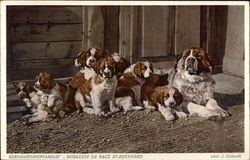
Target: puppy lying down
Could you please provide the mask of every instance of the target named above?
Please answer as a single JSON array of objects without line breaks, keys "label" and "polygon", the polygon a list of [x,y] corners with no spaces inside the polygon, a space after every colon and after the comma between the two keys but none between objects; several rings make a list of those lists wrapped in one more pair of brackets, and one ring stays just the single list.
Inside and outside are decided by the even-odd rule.
[{"label": "puppy lying down", "polygon": [[44,95],[39,95],[32,87],[28,85],[24,82],[21,82],[17,83],[13,83],[14,88],[15,87],[18,98],[24,102],[26,107],[31,110],[31,114],[26,115],[21,118],[21,120],[24,120],[30,123],[41,121],[46,121],[48,116],[48,114],[52,114],[53,113],[49,107],[47,105],[49,97]]},{"label": "puppy lying down", "polygon": [[186,118],[187,114],[182,111],[182,105],[183,98],[180,92],[175,88],[170,85],[166,85],[168,84],[167,77],[168,79],[168,74],[162,75],[153,74],[152,76],[148,78],[142,86],[141,91],[141,101],[142,101],[145,108],[151,110],[159,110],[166,120],[170,121],[175,119],[176,117],[181,118]]}]

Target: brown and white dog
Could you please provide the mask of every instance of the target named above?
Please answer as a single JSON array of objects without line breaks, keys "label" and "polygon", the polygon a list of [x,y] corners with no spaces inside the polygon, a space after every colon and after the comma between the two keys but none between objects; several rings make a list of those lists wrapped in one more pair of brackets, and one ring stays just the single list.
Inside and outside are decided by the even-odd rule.
[{"label": "brown and white dog", "polygon": [[142,84],[145,82],[145,78],[149,77],[153,72],[153,67],[151,63],[147,61],[141,61],[143,62],[138,62],[132,65],[124,71],[123,75],[118,79],[118,84],[116,90],[115,97],[116,101],[116,105],[118,109],[122,109],[126,112],[130,110],[139,110],[143,109],[140,99],[140,93]]},{"label": "brown and white dog", "polygon": [[94,66],[100,59],[105,57],[105,53],[101,50],[96,48],[91,48],[86,51],[80,52],[77,56],[75,60],[75,65],[76,67],[80,67],[82,69],[86,67],[89,68],[93,68]]},{"label": "brown and white dog", "polygon": [[130,66],[130,62],[119,54],[118,53],[114,53],[110,56],[115,60],[116,64],[117,76],[118,78],[122,75],[125,70],[126,69]]},{"label": "brown and white dog", "polygon": [[179,118],[186,118],[187,116],[188,115],[183,112],[182,113],[182,108],[181,104],[183,99],[181,93],[175,88],[169,85],[167,85],[168,83],[168,74],[162,75],[154,74],[147,78],[144,84],[142,85],[141,90],[141,99],[145,108],[151,110],[159,110],[164,117],[167,121],[173,120],[175,119],[175,115]]},{"label": "brown and white dog", "polygon": [[101,59],[105,57],[105,52],[96,48],[91,48],[86,51],[80,52],[76,58],[75,61],[75,66],[80,68],[80,70],[72,79],[69,84],[70,84],[70,86],[74,88],[78,88],[79,80],[83,83],[91,78],[96,76],[96,71],[95,73],[94,68],[97,62]]},{"label": "brown and white dog", "polygon": [[44,73],[40,73],[36,78],[34,87],[37,91],[39,95],[46,96],[47,96],[48,100],[47,101],[47,106],[54,112],[58,115],[61,111],[65,113],[69,113],[74,111],[75,110],[76,110],[74,103],[75,89],[74,89],[69,86],[67,86],[55,81],[51,76],[50,74]]},{"label": "brown and white dog", "polygon": [[164,75],[156,74],[152,74],[151,76],[145,79],[145,83],[142,85],[141,90],[141,102],[142,102],[144,107],[149,110],[156,110],[156,107],[151,105],[150,106],[148,100],[150,95],[152,92],[152,91],[155,87],[164,86],[168,84],[168,74],[162,74]]},{"label": "brown and white dog", "polygon": [[33,87],[30,86],[24,82],[20,82],[18,83],[13,83],[13,85],[16,91],[17,95],[17,97],[25,103],[26,107],[30,108],[32,113],[36,112],[37,110],[38,105],[41,103],[41,98],[33,88]]},{"label": "brown and white dog", "polygon": [[19,99],[20,99],[25,102],[26,106],[29,108],[31,108],[31,114],[28,114],[22,117],[21,120],[26,121],[29,123],[44,121],[48,120],[47,116],[48,118],[49,113],[52,113],[48,107],[47,108],[47,103],[48,97],[43,95],[38,95],[38,93],[32,87],[28,85],[24,82],[21,82],[17,83],[13,83],[13,85],[14,85]]},{"label": "brown and white dog", "polygon": [[190,114],[198,114],[199,116],[207,118],[216,116],[221,117],[226,117],[230,115],[219,106],[214,98],[214,90],[215,82],[212,78],[211,73],[212,75],[212,60],[210,56],[206,52],[206,51],[201,48],[189,48],[184,50],[180,56],[178,57],[177,62],[175,69],[173,69],[168,72],[170,76],[169,75],[169,80],[170,84],[177,88],[182,94],[184,98],[185,105],[184,106],[185,111]]},{"label": "brown and white dog", "polygon": [[[97,62],[95,69],[96,73],[97,73],[96,76],[92,77],[84,83],[80,84],[78,84],[79,86],[76,93],[75,98],[76,105],[79,106],[76,108],[82,107],[84,112],[86,112],[90,114],[94,114],[100,116],[106,115],[106,111],[110,110],[112,112],[117,109],[116,108],[114,102],[114,98],[115,90],[117,85],[116,68],[116,64],[113,58],[111,57],[105,57]],[[94,108],[89,108],[92,107]]]}]

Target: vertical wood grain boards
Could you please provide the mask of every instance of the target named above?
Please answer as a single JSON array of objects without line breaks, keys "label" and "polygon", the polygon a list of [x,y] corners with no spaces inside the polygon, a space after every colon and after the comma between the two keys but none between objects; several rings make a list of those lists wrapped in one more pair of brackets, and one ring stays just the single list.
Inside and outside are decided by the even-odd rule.
[{"label": "vertical wood grain boards", "polygon": [[175,53],[177,54],[181,53],[184,49],[191,47],[199,47],[200,45],[200,6],[177,6],[176,9],[175,31]]},{"label": "vertical wood grain boards", "polygon": [[[143,57],[165,56],[167,56],[169,53],[171,49],[168,45],[171,41],[172,40],[168,38],[172,36],[167,35],[172,33],[168,32],[169,28],[167,28],[171,26],[170,18],[175,18],[169,16],[169,11],[171,7],[167,6],[159,6],[151,7],[145,6],[147,7],[143,7],[143,21],[142,27],[143,25],[142,32],[142,36],[143,46],[142,44],[143,49],[142,54],[143,52]],[[174,23],[171,24],[174,25]]]}]

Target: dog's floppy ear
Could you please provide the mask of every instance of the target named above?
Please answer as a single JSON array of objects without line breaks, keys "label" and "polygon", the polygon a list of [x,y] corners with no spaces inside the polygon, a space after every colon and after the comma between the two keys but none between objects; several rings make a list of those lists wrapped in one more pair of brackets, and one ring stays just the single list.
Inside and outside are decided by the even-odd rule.
[{"label": "dog's floppy ear", "polygon": [[214,66],[214,60],[212,55],[207,53],[205,56],[207,60],[210,64],[213,68]]},{"label": "dog's floppy ear", "polygon": [[177,90],[177,92],[176,90],[174,97],[175,95],[177,105],[180,105],[183,101],[183,97],[181,93]]},{"label": "dog's floppy ear", "polygon": [[102,58],[98,61],[97,62],[93,68],[96,73],[100,73],[100,67],[101,63],[104,58]]},{"label": "dog's floppy ear", "polygon": [[[79,67],[83,67],[86,66],[86,63],[88,51],[84,51],[78,56],[77,60],[80,65],[82,65]],[[78,61],[78,60],[79,60],[80,61]]]},{"label": "dog's floppy ear", "polygon": [[140,62],[136,64],[134,68],[134,71],[135,75],[139,76],[137,77],[142,77],[142,71],[141,73],[142,66],[142,62],[141,64]]}]

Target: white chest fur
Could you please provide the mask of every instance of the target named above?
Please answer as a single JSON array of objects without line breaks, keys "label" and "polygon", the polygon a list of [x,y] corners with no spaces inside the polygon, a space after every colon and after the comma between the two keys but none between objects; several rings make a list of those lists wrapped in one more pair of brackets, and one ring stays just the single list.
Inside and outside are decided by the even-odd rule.
[{"label": "white chest fur", "polygon": [[82,68],[80,72],[84,73],[84,77],[87,81],[88,80],[91,78],[96,76],[96,73],[93,69],[93,68],[84,67],[83,70]]}]

